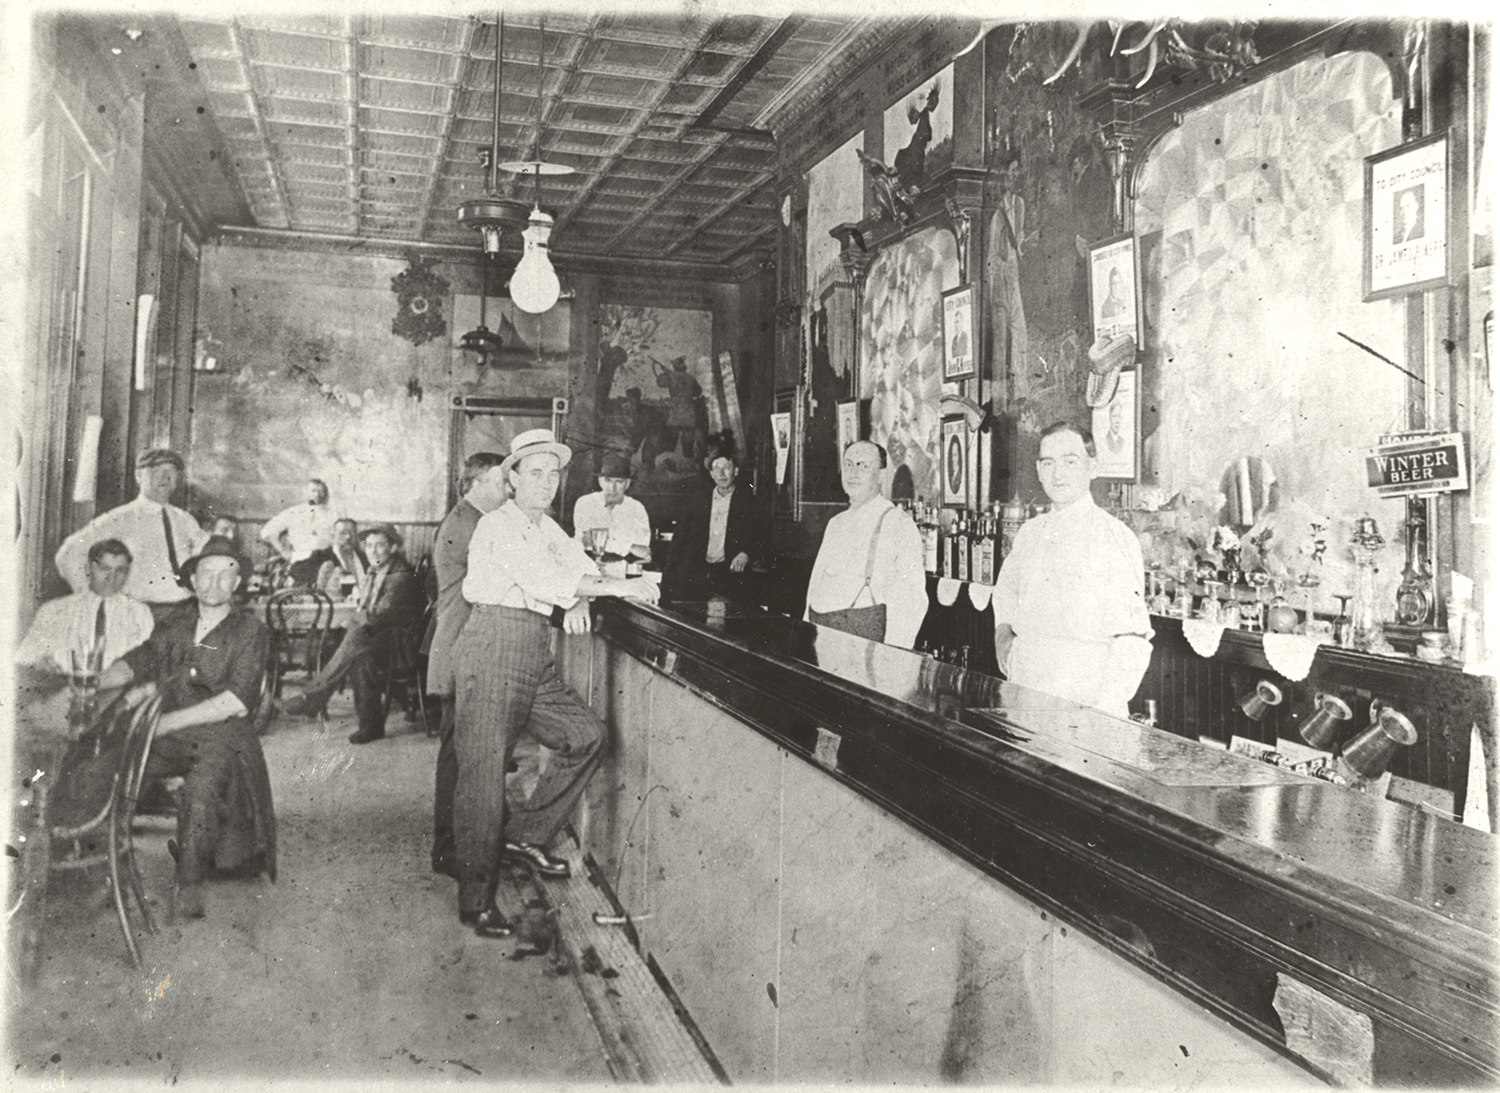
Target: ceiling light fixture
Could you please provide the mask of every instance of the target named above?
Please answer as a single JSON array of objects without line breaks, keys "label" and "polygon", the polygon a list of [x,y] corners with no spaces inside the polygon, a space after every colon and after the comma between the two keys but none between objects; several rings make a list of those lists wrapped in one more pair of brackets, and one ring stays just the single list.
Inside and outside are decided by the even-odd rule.
[{"label": "ceiling light fixture", "polygon": [[504,228],[508,225],[521,225],[527,222],[527,211],[523,202],[501,197],[498,191],[498,160],[500,129],[504,22],[503,13],[498,13],[496,33],[493,120],[492,140],[487,159],[486,191],[483,196],[463,202],[459,207],[457,215],[460,224],[476,229],[482,234],[484,256],[489,259],[499,253]]},{"label": "ceiling light fixture", "polygon": [[504,227],[526,222],[527,214],[524,203],[499,196],[497,171],[501,105],[504,24],[503,13],[497,13],[495,56],[493,125],[492,140],[486,161],[486,192],[482,197],[463,202],[458,209],[458,222],[480,231],[483,242],[481,267],[480,326],[462,336],[459,345],[460,350],[476,353],[478,366],[499,363],[504,343],[502,336],[486,327],[486,312],[490,265],[500,250]]},{"label": "ceiling light fixture", "polygon": [[500,165],[503,169],[517,173],[528,172],[532,174],[534,185],[534,201],[527,227],[522,233],[525,246],[522,258],[511,278],[510,297],[518,308],[532,314],[542,314],[554,306],[561,292],[561,286],[550,259],[550,236],[554,222],[552,217],[540,209],[540,177],[544,174],[554,176],[574,173],[567,165],[547,163],[541,158],[541,140],[543,124],[543,85],[544,77],[545,17],[539,15],[536,112],[536,122],[532,159],[523,161],[509,161]]}]

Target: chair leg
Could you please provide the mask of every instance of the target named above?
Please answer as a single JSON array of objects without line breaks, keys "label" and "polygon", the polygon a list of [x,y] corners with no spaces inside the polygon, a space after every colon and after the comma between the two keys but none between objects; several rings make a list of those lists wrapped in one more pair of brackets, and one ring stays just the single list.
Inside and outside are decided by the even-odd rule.
[{"label": "chair leg", "polygon": [[131,890],[142,917],[144,927],[148,933],[155,935],[158,930],[144,896],[142,881],[134,854],[133,839],[127,824],[123,834],[124,848],[120,856],[125,864]]},{"label": "chair leg", "polygon": [[133,934],[125,904],[119,873],[119,835],[118,812],[111,815],[108,821],[109,832],[108,843],[108,861],[115,905],[128,951],[134,965],[138,969],[142,968],[143,962]]}]

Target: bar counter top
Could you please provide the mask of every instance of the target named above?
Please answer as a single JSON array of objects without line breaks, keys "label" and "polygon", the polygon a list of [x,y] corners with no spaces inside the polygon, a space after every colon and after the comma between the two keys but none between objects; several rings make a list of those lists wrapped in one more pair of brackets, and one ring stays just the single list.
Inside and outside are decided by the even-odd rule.
[{"label": "bar counter top", "polygon": [[1330,1011],[1371,1021],[1375,1080],[1416,1080],[1432,1085],[1500,1078],[1496,1030],[1500,1010],[1496,838],[1416,808],[1309,778],[904,650],[733,603],[670,603],[659,608],[621,602],[602,609],[601,635],[896,814],[967,860],[1317,1072],[1337,1073],[1308,1046],[1301,1025],[1320,1023],[1283,990],[1288,980],[1313,989]]}]

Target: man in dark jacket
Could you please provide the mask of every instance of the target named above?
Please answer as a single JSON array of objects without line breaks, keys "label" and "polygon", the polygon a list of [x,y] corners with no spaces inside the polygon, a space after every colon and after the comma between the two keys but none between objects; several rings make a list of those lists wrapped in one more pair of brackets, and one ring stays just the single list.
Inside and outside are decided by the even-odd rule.
[{"label": "man in dark jacket", "polygon": [[264,625],[252,614],[233,610],[231,600],[246,567],[228,538],[214,537],[180,567],[180,581],[195,593],[191,606],[162,623],[147,642],[122,658],[136,680],[154,679],[163,698],[162,713],[145,773],[147,779],[184,777],[178,808],[178,839],[168,846],[177,860],[175,914],[179,919],[203,916],[202,882],[210,865],[222,870],[263,870],[276,879],[275,822],[269,777],[263,752],[250,720],[260,694],[268,644]]},{"label": "man in dark jacket", "polygon": [[426,596],[410,564],[400,552],[403,539],[390,524],[376,523],[364,529],[360,538],[371,565],[359,590],[359,606],[336,652],[303,692],[282,704],[283,713],[306,714],[319,710],[346,677],[350,680],[360,728],[348,738],[351,743],[364,744],[384,737],[385,712],[382,691],[388,669],[406,632],[420,621]]},{"label": "man in dark jacket", "polygon": [[664,598],[682,600],[702,599],[716,593],[731,598],[745,598],[749,591],[747,571],[767,558],[766,521],[756,507],[754,494],[747,485],[737,483],[739,468],[735,452],[721,447],[705,461],[714,482],[713,488],[685,499],[673,541],[671,555],[664,576]]}]

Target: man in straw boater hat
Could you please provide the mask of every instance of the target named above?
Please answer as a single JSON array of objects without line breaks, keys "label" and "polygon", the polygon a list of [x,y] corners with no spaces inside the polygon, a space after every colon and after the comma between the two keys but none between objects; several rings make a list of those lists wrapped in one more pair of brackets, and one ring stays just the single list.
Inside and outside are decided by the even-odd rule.
[{"label": "man in straw boater hat", "polygon": [[[517,434],[501,467],[514,497],[479,520],[471,539],[463,595],[473,608],[454,649],[456,682],[455,746],[459,765],[455,809],[459,920],[482,937],[507,937],[512,927],[495,902],[502,857],[524,862],[545,876],[567,876],[568,864],[546,849],[570,814],[598,763],[605,730],[597,715],[560,681],[552,656],[550,620],[561,609],[566,633],[583,633],[589,629],[589,598],[613,595],[653,603],[659,598],[655,582],[642,578],[605,578],[578,542],[570,538],[548,514],[572,453],[547,428]],[[526,802],[507,809],[505,774],[516,741],[523,732],[551,751],[547,766]]]},{"label": "man in straw boater hat", "polygon": [[177,580],[179,563],[195,554],[207,538],[193,515],[171,504],[169,499],[182,483],[185,465],[181,455],[168,448],[150,448],[136,459],[136,478],[139,490],[137,498],[99,515],[61,543],[55,557],[56,568],[77,593],[88,588],[88,551],[95,542],[116,538],[126,546],[133,561],[124,594],[149,606],[158,623],[193,597]]},{"label": "man in straw boater hat", "polygon": [[202,883],[209,869],[264,872],[276,879],[276,832],[270,781],[259,739],[250,721],[260,694],[268,646],[266,628],[254,614],[232,610],[232,597],[248,568],[230,540],[215,536],[181,565],[180,579],[194,600],[158,626],[147,642],[123,657],[133,679],[155,680],[163,698],[162,713],[145,772],[147,780],[184,777],[178,803],[178,835],[167,847],[177,861],[174,913],[178,918],[200,918],[204,913]]}]

